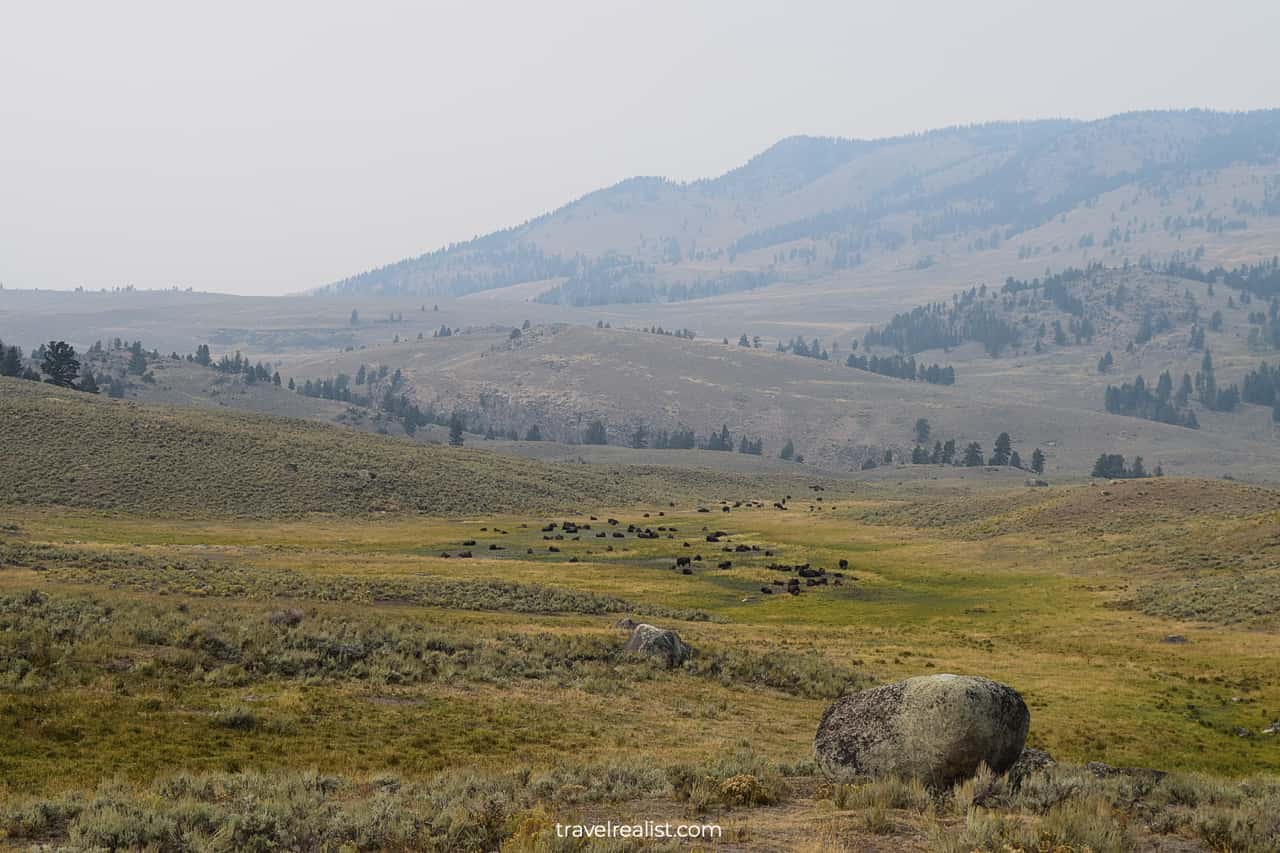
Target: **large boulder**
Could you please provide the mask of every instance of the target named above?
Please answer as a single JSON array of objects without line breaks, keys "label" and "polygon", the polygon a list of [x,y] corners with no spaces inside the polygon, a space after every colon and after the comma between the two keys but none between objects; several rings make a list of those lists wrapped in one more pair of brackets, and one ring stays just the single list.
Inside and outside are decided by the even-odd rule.
[{"label": "large boulder", "polygon": [[1021,755],[1029,726],[1029,711],[1019,694],[1011,687],[982,677],[941,674],[912,678],[840,697],[823,715],[814,743],[818,764],[827,776],[837,781],[887,777],[916,778],[936,789],[970,777],[984,761],[996,774],[1006,772]]},{"label": "large boulder", "polygon": [[668,667],[677,667],[689,657],[691,650],[674,631],[642,623],[635,626],[624,650],[632,654],[662,658]]}]

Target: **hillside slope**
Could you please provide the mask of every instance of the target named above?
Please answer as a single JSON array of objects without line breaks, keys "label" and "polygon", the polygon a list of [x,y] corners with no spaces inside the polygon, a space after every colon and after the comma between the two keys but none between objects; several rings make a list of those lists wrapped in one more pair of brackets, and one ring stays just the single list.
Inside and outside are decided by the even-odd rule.
[{"label": "hillside slope", "polygon": [[[870,459],[880,462],[886,449],[898,462],[911,455],[915,420],[930,420],[933,440],[977,441],[987,453],[999,432],[1009,431],[1025,461],[1037,445],[1047,453],[1049,475],[1087,476],[1095,458],[1103,452],[1143,456],[1149,467],[1159,463],[1171,474],[1280,480],[1280,463],[1269,428],[1261,429],[1250,418],[1236,430],[1228,420],[1196,430],[1102,412],[1104,383],[1116,379],[1095,374],[1101,344],[991,359],[973,345],[925,356],[958,365],[958,383],[950,387],[890,378],[844,365],[846,348],[828,361],[713,341],[689,340],[635,330],[556,326],[536,327],[515,340],[504,334],[474,335],[346,353],[326,354],[290,362],[285,369],[298,376],[354,375],[362,364],[382,363],[404,372],[408,395],[425,410],[464,413],[470,431],[525,434],[535,425],[546,440],[579,443],[593,419],[605,423],[608,443],[626,447],[642,427],[651,448],[659,432],[690,428],[702,444],[711,432],[727,425],[734,441],[762,439],[764,456],[776,457],[788,439],[809,465],[840,471],[855,470]],[[1061,375],[1051,374],[1043,364],[1066,364]]]},{"label": "hillside slope", "polygon": [[868,141],[796,137],[783,140],[743,166],[717,178],[680,185],[660,178],[632,178],[518,226],[353,276],[322,289],[331,294],[461,295],[541,282],[514,297],[568,305],[679,301],[834,277],[848,284],[888,270],[973,269],[997,276],[1093,260],[1160,259],[1199,250],[1213,263],[1265,256],[1276,248],[1280,222],[1280,183],[1274,169],[1280,150],[1280,111],[1226,114],[1201,111],[1129,113],[1092,122],[1038,121],[945,129],[906,137]]},{"label": "hillside slope", "polygon": [[0,502],[62,505],[165,515],[211,514],[262,517],[314,512],[355,513],[385,510],[450,515],[511,512],[566,511],[589,504],[593,507],[665,503],[670,500],[741,496],[767,489],[759,478],[657,467],[554,465],[467,449],[430,446],[313,423],[224,410],[164,407],[116,401],[20,380],[0,379],[0,431],[5,443],[0,458]]}]

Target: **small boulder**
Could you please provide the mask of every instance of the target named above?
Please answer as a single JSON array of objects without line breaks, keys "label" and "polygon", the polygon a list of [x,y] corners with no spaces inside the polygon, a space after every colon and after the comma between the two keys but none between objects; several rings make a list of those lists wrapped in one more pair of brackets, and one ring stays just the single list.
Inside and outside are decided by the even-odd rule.
[{"label": "small boulder", "polygon": [[1120,767],[1112,766],[1103,762],[1094,761],[1085,764],[1085,770],[1097,778],[1102,779],[1120,776],[1145,781],[1151,784],[1157,783],[1167,775],[1166,771],[1137,767]]},{"label": "small boulder", "polygon": [[689,657],[691,650],[674,631],[642,623],[636,625],[625,647],[626,653],[663,658],[668,667],[678,667]]},{"label": "small boulder", "polygon": [[821,720],[815,740],[815,753],[820,768],[832,780],[843,781],[861,778],[917,778],[930,787],[943,788],[972,776],[983,762],[998,774],[1008,771],[1022,753],[1031,717],[1024,701],[1012,687],[981,677],[943,674],[912,678],[843,696],[830,706]]},{"label": "small boulder", "polygon": [[1057,762],[1047,751],[1032,748],[1024,748],[1021,754],[1007,772],[1009,778],[1015,788],[1020,787],[1023,781],[1034,773],[1046,771],[1056,766]]}]

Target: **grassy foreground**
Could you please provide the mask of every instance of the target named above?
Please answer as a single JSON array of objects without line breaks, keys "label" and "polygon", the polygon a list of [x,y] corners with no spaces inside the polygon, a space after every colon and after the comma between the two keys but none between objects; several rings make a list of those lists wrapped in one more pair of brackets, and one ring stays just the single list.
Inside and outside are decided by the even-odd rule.
[{"label": "grassy foreground", "polygon": [[[713,849],[1133,849],[1159,838],[1211,849],[1275,849],[1280,738],[1261,732],[1280,715],[1277,528],[1280,494],[1224,482],[1163,480],[1033,490],[981,484],[833,485],[773,507],[777,491],[724,493],[726,504],[667,503],[591,515],[477,514],[452,519],[395,514],[268,519],[172,518],[14,505],[4,507],[0,549],[0,715],[9,734],[0,745],[0,829],[9,843],[164,849],[578,849],[550,831],[555,820],[638,817],[719,821],[732,832]],[[1019,688],[1032,710],[1031,742],[1064,764],[1016,789],[1008,779],[941,795],[889,784],[833,789],[814,776],[810,745],[822,709],[842,691],[911,675],[947,671],[984,674]],[[624,616],[675,628],[698,652],[674,671],[622,654]],[[825,566],[830,583],[787,594],[773,563]],[[1100,778],[1073,767],[1092,761],[1176,771],[1162,781],[1142,774]],[[672,569],[677,556],[699,557],[688,576]]]}]

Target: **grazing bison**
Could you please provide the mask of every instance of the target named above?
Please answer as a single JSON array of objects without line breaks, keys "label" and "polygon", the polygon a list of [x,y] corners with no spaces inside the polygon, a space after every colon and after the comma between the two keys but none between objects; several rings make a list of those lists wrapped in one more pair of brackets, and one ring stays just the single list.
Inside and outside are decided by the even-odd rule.
[{"label": "grazing bison", "polygon": [[732,568],[732,561],[722,561],[718,564],[718,568],[723,570]]},{"label": "grazing bison", "polygon": [[467,550],[468,551],[463,551],[458,554],[458,557],[463,558],[470,558],[473,556],[471,551]]},{"label": "grazing bison", "polygon": [[691,558],[687,556],[680,556],[676,558],[676,566],[679,567],[690,565],[691,561]]},{"label": "grazing bison", "polygon": [[848,569],[849,565],[849,561],[843,558],[838,561],[839,568],[843,570]]},{"label": "grazing bison", "polygon": [[692,575],[692,570],[690,567],[686,567],[681,570],[681,574],[688,575]]},{"label": "grazing bison", "polygon": [[469,539],[462,542],[462,546],[475,546],[477,541],[473,539]]}]

